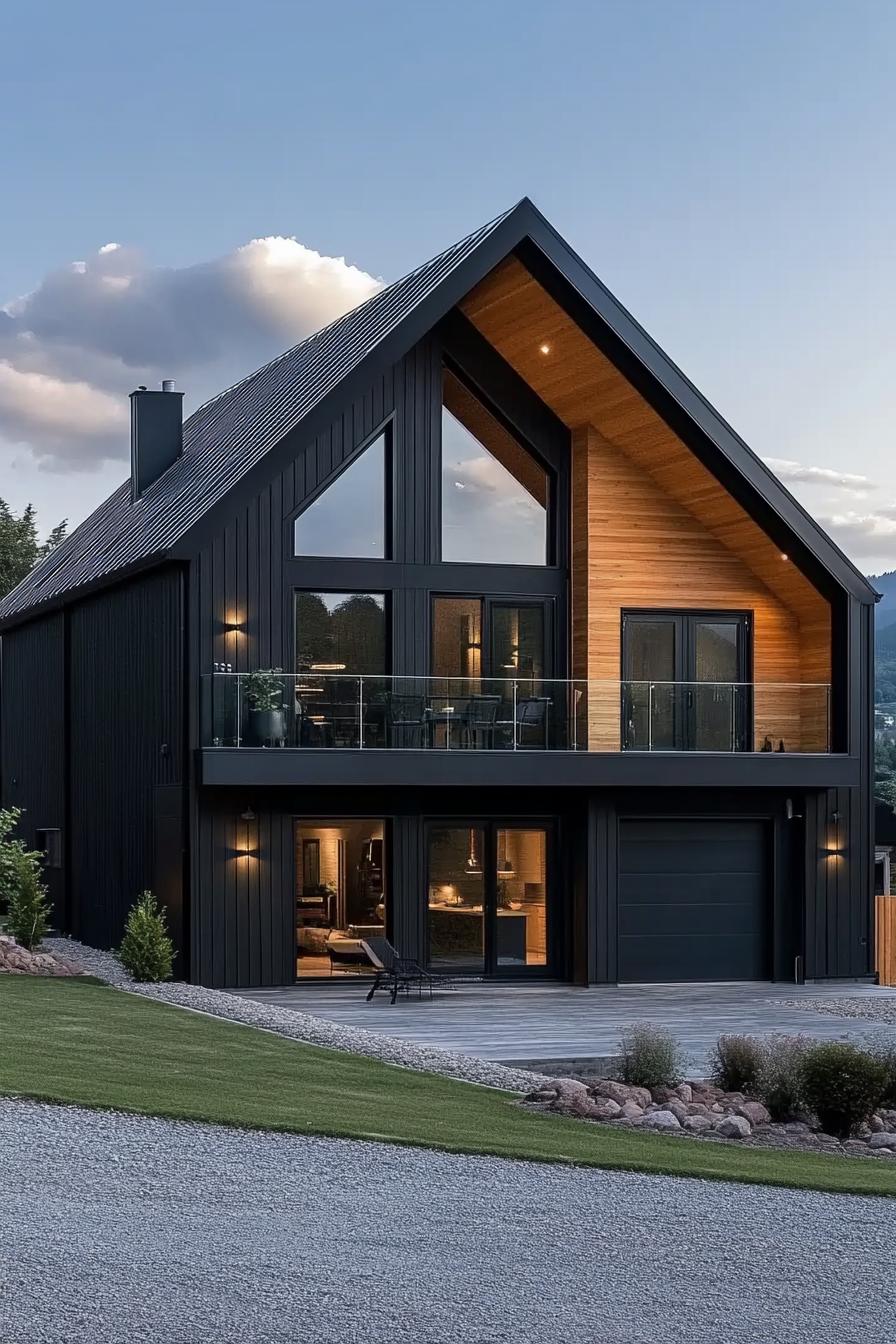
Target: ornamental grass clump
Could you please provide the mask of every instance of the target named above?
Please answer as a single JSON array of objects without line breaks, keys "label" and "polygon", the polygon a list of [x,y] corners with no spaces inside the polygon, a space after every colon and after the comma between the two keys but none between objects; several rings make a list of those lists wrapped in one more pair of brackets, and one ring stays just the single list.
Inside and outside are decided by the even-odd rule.
[{"label": "ornamental grass clump", "polygon": [[880,1104],[887,1087],[887,1074],[884,1064],[874,1055],[847,1043],[829,1042],[812,1046],[804,1054],[802,1070],[803,1087],[806,1106],[815,1113],[823,1131],[844,1140],[855,1133],[863,1123],[868,1122]]},{"label": "ornamental grass clump", "polygon": [[756,1095],[764,1054],[762,1042],[748,1035],[725,1034],[719,1037],[710,1057],[710,1077],[713,1083],[727,1092],[734,1092],[752,1096]]},{"label": "ornamental grass clump", "polygon": [[170,979],[172,975],[174,947],[167,931],[165,912],[158,905],[151,891],[146,890],[141,894],[129,912],[119,953],[122,964],[137,982],[156,982]]},{"label": "ornamental grass clump", "polygon": [[30,951],[40,945],[50,926],[51,910],[46,888],[42,879],[42,861],[39,853],[22,849],[14,854],[12,862],[13,880],[8,897],[6,928],[20,946]]},{"label": "ornamental grass clump", "polygon": [[659,1087],[673,1087],[681,1081],[682,1059],[680,1048],[674,1035],[663,1027],[647,1022],[633,1023],[620,1032],[620,1080],[627,1084],[651,1089]]},{"label": "ornamental grass clump", "polygon": [[774,1121],[781,1122],[796,1119],[805,1109],[803,1067],[806,1054],[812,1043],[810,1038],[803,1035],[779,1035],[766,1038],[758,1083],[758,1097],[766,1107]]}]

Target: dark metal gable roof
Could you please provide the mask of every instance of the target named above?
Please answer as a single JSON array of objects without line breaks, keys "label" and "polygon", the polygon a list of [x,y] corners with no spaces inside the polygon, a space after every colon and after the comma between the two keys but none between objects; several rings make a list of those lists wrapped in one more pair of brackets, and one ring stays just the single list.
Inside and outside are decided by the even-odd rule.
[{"label": "dark metal gable roof", "polygon": [[134,502],[128,480],[0,602],[0,624],[9,624],[38,607],[162,559],[210,509],[392,333],[514,212],[506,212],[200,407],[185,424],[183,456]]},{"label": "dark metal gable roof", "polygon": [[189,537],[245,478],[268,468],[265,460],[280,445],[293,451],[293,433],[307,417],[373,358],[398,358],[451,309],[490,269],[521,244],[536,247],[562,280],[614,334],[748,484],[840,585],[866,603],[877,599],[875,590],[762,462],[737,435],[557,233],[528,198],[199,408],[184,426],[184,455],[135,503],[127,481],[0,603],[0,629],[76,591],[96,587],[166,558]]}]

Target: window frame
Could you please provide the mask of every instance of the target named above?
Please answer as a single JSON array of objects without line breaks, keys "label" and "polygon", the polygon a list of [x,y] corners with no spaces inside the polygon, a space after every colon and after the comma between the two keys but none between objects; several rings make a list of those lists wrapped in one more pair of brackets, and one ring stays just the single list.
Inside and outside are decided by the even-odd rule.
[{"label": "window frame", "polygon": [[[395,508],[395,424],[396,416],[393,412],[356,446],[335,472],[327,475],[324,481],[319,483],[286,518],[286,558],[293,561],[330,562],[359,562],[384,563],[393,561],[396,551],[394,532]],[[380,438],[383,438],[383,555],[324,555],[298,550],[296,543],[296,525],[299,519],[343,477]],[[305,450],[312,451],[312,444]]]}]

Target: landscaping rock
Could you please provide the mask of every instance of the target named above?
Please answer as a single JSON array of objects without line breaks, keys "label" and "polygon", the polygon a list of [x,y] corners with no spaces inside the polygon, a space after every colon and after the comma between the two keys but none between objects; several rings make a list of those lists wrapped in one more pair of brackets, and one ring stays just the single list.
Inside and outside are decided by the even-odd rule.
[{"label": "landscaping rock", "polygon": [[634,1101],[626,1101],[622,1107],[621,1114],[621,1118],[629,1120],[638,1120],[642,1119],[645,1113],[645,1108]]},{"label": "landscaping rock", "polygon": [[664,1086],[661,1086],[650,1089],[651,1098],[654,1102],[660,1105],[664,1105],[671,1099],[679,1099],[674,1089]]},{"label": "landscaping rock", "polygon": [[600,1096],[613,1100],[621,1106],[630,1101],[634,1102],[643,1109],[652,1102],[650,1092],[645,1088],[629,1085],[610,1079],[599,1079],[591,1083],[590,1089],[593,1096]]},{"label": "landscaping rock", "polygon": [[545,1087],[556,1094],[557,1102],[566,1103],[575,1098],[582,1098],[590,1100],[588,1087],[581,1081],[570,1078],[557,1078],[550,1081]]},{"label": "landscaping rock", "polygon": [[889,1129],[882,1116],[877,1114],[872,1116],[869,1122],[869,1127],[872,1133],[879,1133]]},{"label": "landscaping rock", "polygon": [[644,1127],[661,1131],[678,1131],[682,1128],[675,1115],[670,1110],[658,1110],[646,1116],[643,1121]]},{"label": "landscaping rock", "polygon": [[846,1152],[856,1155],[862,1155],[867,1156],[869,1151],[867,1142],[859,1139],[849,1139],[844,1142],[843,1147]]},{"label": "landscaping rock", "polygon": [[729,1115],[715,1125],[716,1132],[724,1137],[735,1139],[741,1139],[749,1137],[752,1132],[752,1127],[748,1119],[741,1115]]},{"label": "landscaping rock", "polygon": [[0,973],[57,977],[79,976],[83,973],[80,968],[47,951],[30,951],[21,946],[10,935],[0,935]]},{"label": "landscaping rock", "polygon": [[736,1114],[746,1118],[753,1127],[769,1123],[771,1119],[770,1113],[764,1105],[757,1101],[746,1101],[736,1108]]},{"label": "landscaping rock", "polygon": [[872,1149],[878,1149],[891,1148],[896,1146],[896,1133],[885,1131],[873,1133],[868,1140],[868,1147]]},{"label": "landscaping rock", "polygon": [[618,1118],[622,1112],[622,1108],[619,1103],[609,1098],[599,1098],[591,1101],[591,1109],[589,1114],[597,1119],[605,1120],[609,1120]]},{"label": "landscaping rock", "polygon": [[693,1090],[691,1085],[685,1082],[678,1085],[675,1090],[676,1093],[684,1103],[688,1104],[693,1101]]},{"label": "landscaping rock", "polygon": [[713,1123],[707,1115],[688,1115],[684,1121],[682,1127],[687,1131],[693,1133],[700,1134],[712,1129]]},{"label": "landscaping rock", "polygon": [[693,1101],[687,1107],[688,1114],[692,1116],[703,1116],[705,1117],[710,1115],[710,1107],[704,1102]]},{"label": "landscaping rock", "polygon": [[673,1099],[666,1103],[665,1109],[675,1116],[681,1125],[689,1114],[687,1105],[682,1101],[678,1101]]},{"label": "landscaping rock", "polygon": [[881,1108],[877,1114],[883,1123],[883,1127],[891,1132],[896,1132],[896,1109]]}]

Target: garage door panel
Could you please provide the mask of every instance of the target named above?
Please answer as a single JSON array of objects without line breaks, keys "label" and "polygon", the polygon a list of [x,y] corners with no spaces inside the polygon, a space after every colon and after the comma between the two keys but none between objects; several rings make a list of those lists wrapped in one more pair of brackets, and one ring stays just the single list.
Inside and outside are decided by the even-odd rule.
[{"label": "garage door panel", "polygon": [[646,935],[635,940],[628,940],[620,946],[619,978],[623,981],[646,983],[667,981],[748,980],[756,978],[749,954],[745,955],[743,939],[737,936],[701,938],[692,936],[671,941],[667,936]]},{"label": "garage door panel", "polygon": [[624,820],[620,833],[618,919],[618,979],[636,982],[679,980],[762,979],[768,975],[770,904],[764,824],[751,819]]},{"label": "garage door panel", "polygon": [[711,936],[729,936],[762,933],[762,922],[752,904],[741,903],[678,905],[649,905],[645,903],[636,907],[624,907],[619,912],[619,933],[621,937],[633,937],[649,933],[670,937]]},{"label": "garage door panel", "polygon": [[682,875],[666,873],[623,878],[620,882],[621,903],[625,905],[702,904],[733,904],[752,901],[760,874],[729,873],[715,874],[687,874],[686,895],[683,895]]}]

